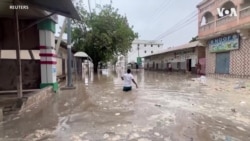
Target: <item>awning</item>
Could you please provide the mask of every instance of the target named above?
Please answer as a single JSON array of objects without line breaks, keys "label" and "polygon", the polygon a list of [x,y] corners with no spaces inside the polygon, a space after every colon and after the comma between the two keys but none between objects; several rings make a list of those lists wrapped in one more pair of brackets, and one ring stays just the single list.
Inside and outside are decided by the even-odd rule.
[{"label": "awning", "polygon": [[74,54],[74,57],[82,58],[86,58],[91,61],[93,62],[93,60],[89,57],[87,53],[83,52],[78,52]]},{"label": "awning", "polygon": [[54,12],[63,16],[71,18],[78,20],[80,20],[80,18],[71,0],[19,0],[24,4],[31,5],[38,8],[49,11],[50,12]]},{"label": "awning", "polygon": [[78,52],[73,55],[76,57],[80,57],[85,58],[90,57],[84,52]]}]

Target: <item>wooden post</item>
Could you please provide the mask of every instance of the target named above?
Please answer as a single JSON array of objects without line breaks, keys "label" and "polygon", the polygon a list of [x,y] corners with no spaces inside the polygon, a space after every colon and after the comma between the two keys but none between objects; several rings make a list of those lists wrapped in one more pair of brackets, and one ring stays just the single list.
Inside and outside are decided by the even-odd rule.
[{"label": "wooden post", "polygon": [[[18,13],[16,9],[14,10],[15,20],[15,24],[16,36],[17,50],[16,48],[17,62],[18,69],[17,78],[17,84],[18,98],[22,98],[23,97],[22,86],[22,70],[21,66],[20,51],[20,41],[19,28]],[[16,5],[16,0],[14,0],[14,5]]]}]

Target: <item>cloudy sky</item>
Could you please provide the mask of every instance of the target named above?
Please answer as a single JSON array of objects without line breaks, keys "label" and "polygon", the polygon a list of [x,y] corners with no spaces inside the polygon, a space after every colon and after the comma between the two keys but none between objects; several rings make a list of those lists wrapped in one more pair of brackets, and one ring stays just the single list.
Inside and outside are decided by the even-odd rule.
[{"label": "cloudy sky", "polygon": [[[146,40],[162,40],[164,43],[164,47],[175,46],[181,45],[186,43],[191,40],[191,38],[197,35],[198,27],[197,29],[198,22],[197,17],[199,16],[196,15],[198,11],[196,5],[202,0],[112,0],[113,7],[120,9],[118,10],[119,14],[128,16],[127,17],[130,25],[134,25],[134,31],[139,33],[139,39]],[[91,9],[94,9],[97,4],[101,4],[102,5],[111,3],[111,0],[91,0]],[[57,26],[57,31],[59,31],[59,26],[61,26],[64,18],[59,16],[59,22]],[[88,9],[87,0],[84,0],[85,8]],[[64,39],[66,36],[64,34]]]}]

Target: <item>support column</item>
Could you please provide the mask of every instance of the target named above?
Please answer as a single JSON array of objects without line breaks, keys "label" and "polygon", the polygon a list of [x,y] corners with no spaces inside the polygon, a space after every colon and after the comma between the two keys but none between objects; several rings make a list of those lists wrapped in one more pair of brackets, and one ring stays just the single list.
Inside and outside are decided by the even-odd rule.
[{"label": "support column", "polygon": [[[15,23],[16,39],[17,47],[16,51],[17,57],[17,64],[18,68],[17,75],[17,84],[18,98],[22,98],[23,97],[22,84],[22,68],[21,64],[20,51],[21,47],[20,46],[20,41],[19,26],[19,19],[17,10],[14,10],[15,19]],[[14,1],[14,4],[16,4],[16,1]]]},{"label": "support column", "polygon": [[54,91],[56,92],[58,89],[58,83],[56,78],[57,76],[57,71],[56,67],[57,61],[56,57],[55,40],[54,34],[55,32],[55,22],[49,19],[38,24],[39,31],[40,45],[40,54],[41,74],[41,81],[40,88],[43,88],[48,86],[52,86]]}]

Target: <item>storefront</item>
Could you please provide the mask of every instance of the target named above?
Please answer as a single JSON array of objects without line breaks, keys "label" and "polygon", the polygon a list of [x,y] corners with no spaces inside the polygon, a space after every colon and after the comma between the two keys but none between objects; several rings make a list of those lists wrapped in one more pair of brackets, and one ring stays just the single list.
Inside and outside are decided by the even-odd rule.
[{"label": "storefront", "polygon": [[[205,47],[200,42],[196,41],[197,42],[193,42],[176,47],[172,48],[169,48],[158,53],[148,56],[145,57],[145,61],[147,64],[145,69],[155,70],[172,71],[182,71],[186,72],[197,73],[196,63],[197,64],[198,64],[198,60],[202,66],[201,68],[203,68],[201,72],[203,72],[200,74],[205,74]],[[202,61],[201,63],[201,59],[203,59]]]},{"label": "storefront", "polygon": [[242,39],[238,33],[232,33],[234,34],[230,34],[219,37],[208,41],[208,47],[206,51],[207,61],[206,59],[207,64],[207,68],[206,70],[207,74],[222,74],[238,76],[249,76],[250,74],[250,53],[250,48],[249,43],[250,45],[250,40],[248,39]]}]

